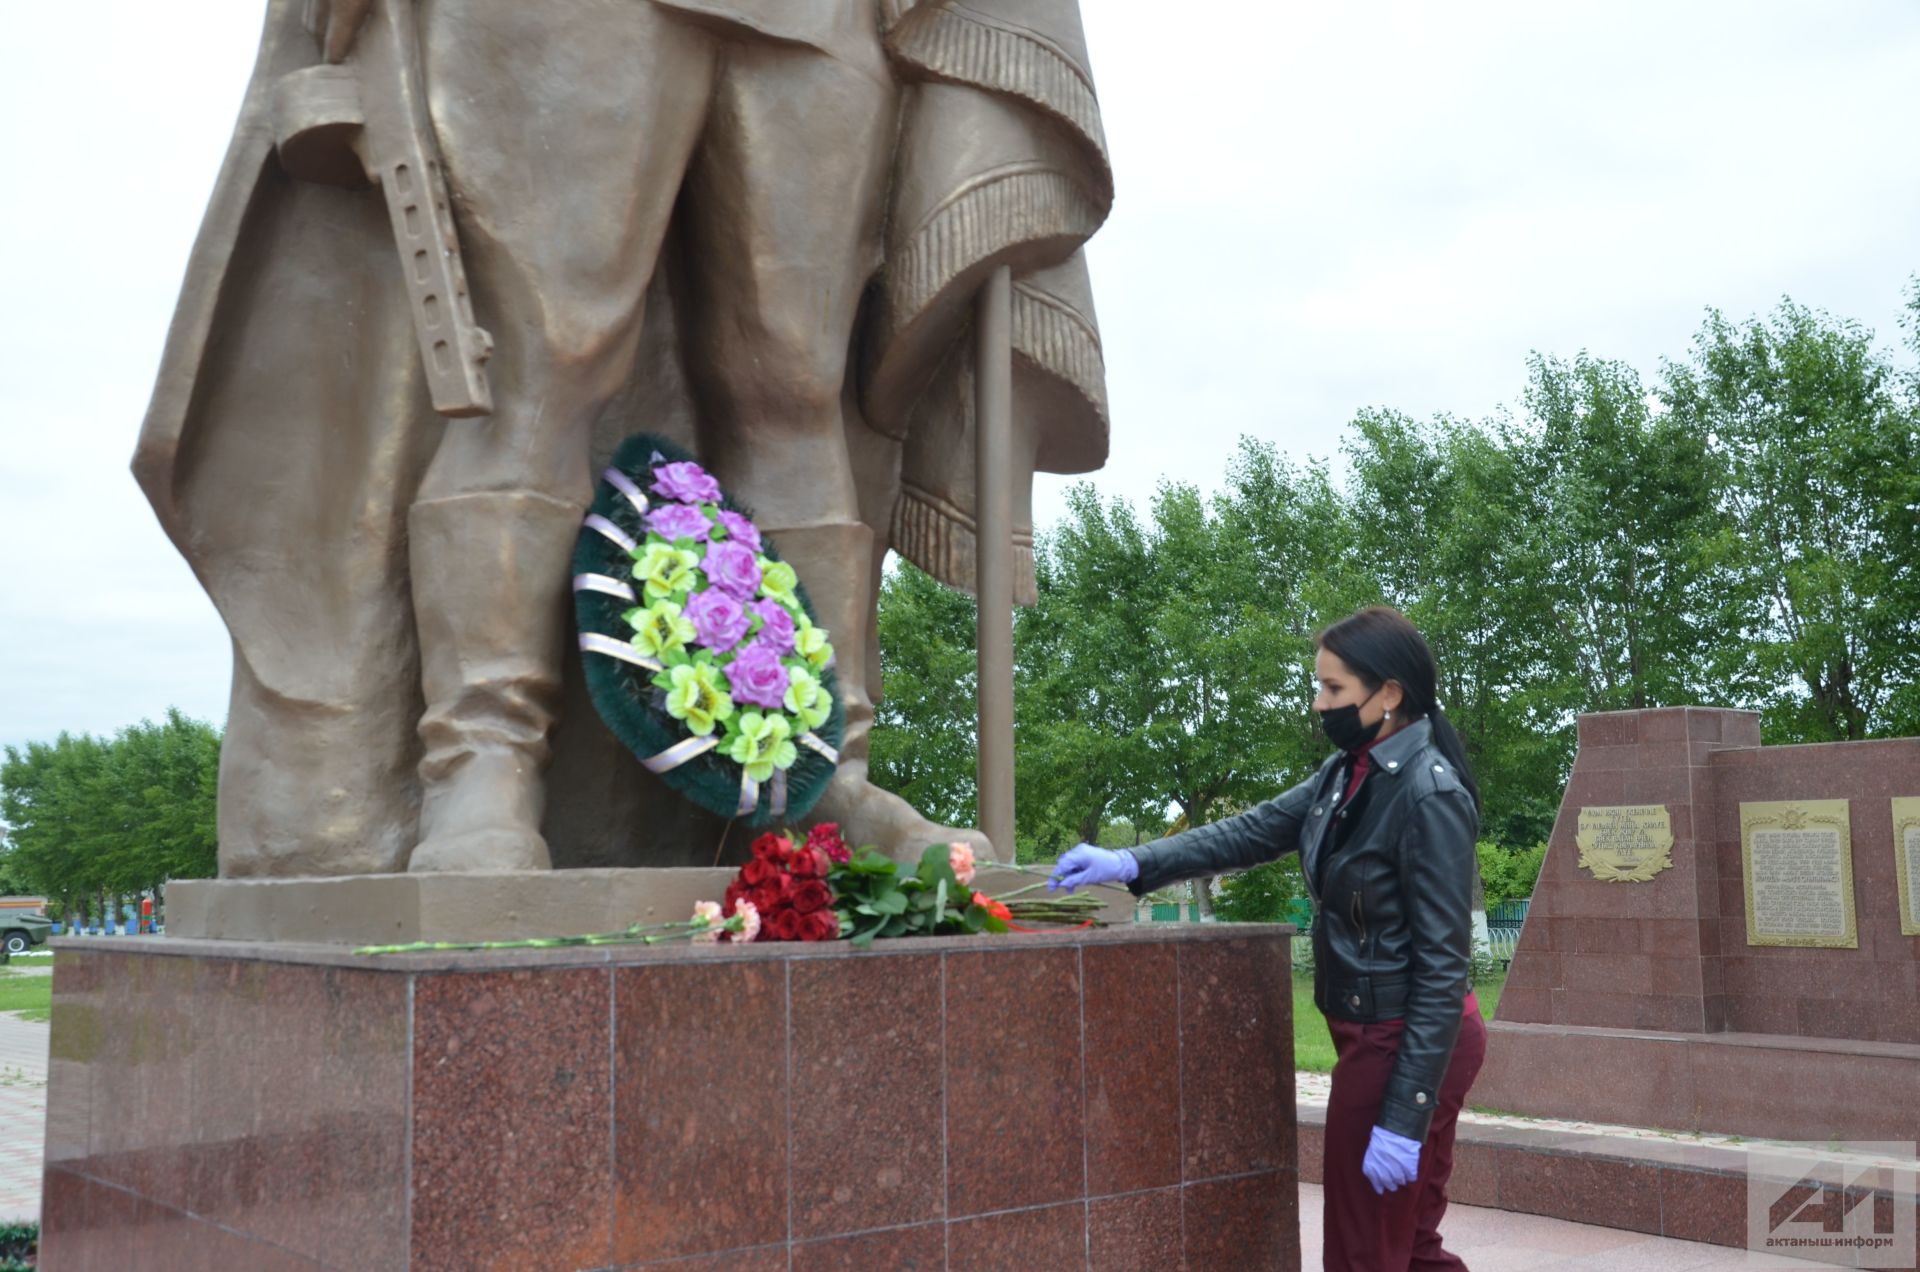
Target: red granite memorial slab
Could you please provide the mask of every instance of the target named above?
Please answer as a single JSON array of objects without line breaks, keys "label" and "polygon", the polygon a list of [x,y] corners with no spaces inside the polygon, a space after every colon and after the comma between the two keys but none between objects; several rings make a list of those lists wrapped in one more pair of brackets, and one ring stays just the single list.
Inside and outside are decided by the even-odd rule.
[{"label": "red granite memorial slab", "polygon": [[[77,938],[57,951],[48,1115],[59,1151],[48,1159],[41,1266],[51,1269],[653,1268],[705,1272],[787,1269],[1079,1267],[1117,1267],[1222,1266],[1298,1267],[1287,929],[1148,925],[1035,935],[895,941],[865,953],[840,944],[447,952],[368,959],[336,947],[152,939],[134,949]],[[126,1124],[98,1126],[101,1107]]]},{"label": "red granite memorial slab", "polygon": [[[1488,1060],[1475,1086],[1474,1103],[1515,1112],[1764,1136],[1920,1139],[1920,936],[1900,934],[1890,803],[1894,795],[1920,795],[1920,739],[1762,748],[1757,715],[1749,712],[1680,707],[1582,716],[1578,725],[1579,748],[1490,1036]],[[1858,949],[1750,944],[1740,836],[1740,805],[1800,799],[1848,800]],[[1664,807],[1673,836],[1672,864],[1646,881],[1606,881],[1581,865],[1576,833],[1582,808],[1652,804]],[[1835,1042],[1900,1045],[1863,1060]]]}]

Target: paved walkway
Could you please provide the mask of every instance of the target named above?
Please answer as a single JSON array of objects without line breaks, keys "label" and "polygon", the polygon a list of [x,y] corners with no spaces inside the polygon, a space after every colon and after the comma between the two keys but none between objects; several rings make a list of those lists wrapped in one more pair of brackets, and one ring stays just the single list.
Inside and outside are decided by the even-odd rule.
[{"label": "paved walkway", "polygon": [[[1734,1269],[1832,1268],[1831,1264],[1817,1263],[1703,1243],[1689,1242],[1495,1209],[1452,1204],[1440,1226],[1445,1247],[1462,1258],[1473,1272],[1730,1272]],[[1318,1184],[1300,1184],[1302,1272],[1321,1269],[1323,1189]]]},{"label": "paved walkway", "polygon": [[0,1013],[0,1223],[39,1220],[45,1130],[49,1024],[43,1021],[27,1021],[12,1013]]}]

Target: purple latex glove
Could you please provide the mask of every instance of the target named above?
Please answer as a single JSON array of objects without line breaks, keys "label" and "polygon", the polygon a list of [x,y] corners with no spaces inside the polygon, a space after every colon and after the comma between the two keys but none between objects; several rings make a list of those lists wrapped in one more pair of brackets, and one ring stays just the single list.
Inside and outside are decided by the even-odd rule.
[{"label": "purple latex glove", "polygon": [[1417,1176],[1421,1143],[1375,1125],[1362,1165],[1363,1172],[1378,1195],[1412,1182]]},{"label": "purple latex glove", "polygon": [[1060,857],[1048,884],[1049,890],[1060,889],[1070,892],[1081,886],[1106,883],[1128,883],[1138,876],[1139,867],[1137,859],[1130,852],[1109,850],[1081,843]]}]

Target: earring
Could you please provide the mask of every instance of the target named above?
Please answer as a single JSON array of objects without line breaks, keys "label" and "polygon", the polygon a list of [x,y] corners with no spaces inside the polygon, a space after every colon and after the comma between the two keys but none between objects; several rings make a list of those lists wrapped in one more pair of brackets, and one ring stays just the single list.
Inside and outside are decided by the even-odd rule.
[{"label": "earring", "polygon": [[1390,709],[1383,712],[1383,719],[1389,722],[1392,718],[1392,714]]}]

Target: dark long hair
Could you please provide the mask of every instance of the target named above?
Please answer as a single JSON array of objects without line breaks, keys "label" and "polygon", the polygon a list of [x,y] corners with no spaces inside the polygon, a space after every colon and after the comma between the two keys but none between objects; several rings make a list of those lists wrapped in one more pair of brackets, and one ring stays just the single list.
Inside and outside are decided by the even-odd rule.
[{"label": "dark long hair", "polygon": [[1377,690],[1389,680],[1399,683],[1403,692],[1403,708],[1410,721],[1424,717],[1431,720],[1435,744],[1452,765],[1473,798],[1477,811],[1481,805],[1479,789],[1459,736],[1441,710],[1437,700],[1437,664],[1427,640],[1399,610],[1374,605],[1328,627],[1316,636],[1316,644],[1334,654],[1371,690]]}]

